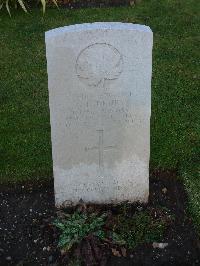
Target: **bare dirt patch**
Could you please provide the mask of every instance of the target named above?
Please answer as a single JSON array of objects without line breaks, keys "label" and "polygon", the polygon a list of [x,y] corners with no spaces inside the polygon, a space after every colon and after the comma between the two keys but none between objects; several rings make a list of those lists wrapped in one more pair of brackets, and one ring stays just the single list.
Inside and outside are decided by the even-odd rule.
[{"label": "bare dirt patch", "polygon": [[[150,196],[148,206],[131,205],[129,209],[129,215],[134,214],[138,208],[157,210],[160,208],[167,208],[173,214],[174,218],[173,223],[165,229],[163,238],[160,242],[169,244],[163,249],[153,247],[152,243],[145,243],[136,247],[132,250],[126,250],[108,243],[103,243],[99,240],[93,237],[85,239],[67,255],[62,255],[57,248],[58,238],[58,230],[51,224],[57,216],[54,206],[54,200],[53,181],[46,184],[29,184],[17,186],[2,187],[0,191],[0,265],[4,266],[9,265],[68,265],[71,257],[75,255],[81,258],[83,265],[178,265],[200,265],[200,242],[193,225],[191,219],[187,214],[187,197],[182,183],[176,178],[176,174],[171,171],[166,172],[159,171],[152,173],[150,180]],[[121,208],[117,206],[93,206],[94,209],[110,211],[113,216],[120,212]],[[70,209],[67,211],[71,212],[74,210]]]}]

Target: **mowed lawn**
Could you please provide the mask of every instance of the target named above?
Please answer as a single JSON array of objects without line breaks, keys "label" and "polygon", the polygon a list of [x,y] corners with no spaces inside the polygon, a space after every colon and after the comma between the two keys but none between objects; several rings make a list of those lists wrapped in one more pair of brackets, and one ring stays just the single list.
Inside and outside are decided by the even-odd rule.
[{"label": "mowed lawn", "polygon": [[52,178],[52,166],[48,96],[44,32],[50,29],[66,25],[79,23],[99,21],[116,21],[145,24],[150,26],[154,33],[152,93],[151,144],[151,170],[158,169],[176,169],[179,175],[184,181],[189,192],[190,210],[196,223],[200,225],[200,180],[198,168],[200,130],[199,86],[200,82],[200,1],[192,0],[145,0],[135,7],[128,7],[97,9],[67,10],[48,9],[44,17],[40,10],[34,10],[28,15],[19,10],[12,13],[11,19],[5,11],[1,11],[0,16],[0,118],[0,184],[29,181],[36,182]]}]

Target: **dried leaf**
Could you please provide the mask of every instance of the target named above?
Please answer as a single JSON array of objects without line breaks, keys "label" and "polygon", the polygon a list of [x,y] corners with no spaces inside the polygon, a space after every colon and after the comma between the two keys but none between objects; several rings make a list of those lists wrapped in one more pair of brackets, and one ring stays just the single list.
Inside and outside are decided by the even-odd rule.
[{"label": "dried leaf", "polygon": [[18,2],[24,11],[25,12],[27,13],[27,10],[25,6],[23,1],[22,0],[18,0]]},{"label": "dried leaf", "polygon": [[43,15],[45,13],[46,7],[46,0],[41,0],[43,11]]},{"label": "dried leaf", "polygon": [[153,242],[153,248],[157,248],[162,249],[166,248],[168,245],[168,243],[161,243]]},{"label": "dried leaf", "polygon": [[57,6],[55,7],[59,8],[57,2],[57,0],[52,0],[52,2]]},{"label": "dried leaf", "polygon": [[121,250],[121,252],[124,258],[125,257],[127,256],[127,252],[125,248],[122,247]]},{"label": "dried leaf", "polygon": [[121,255],[119,251],[114,248],[110,249],[112,250],[112,254],[117,257],[121,257]]},{"label": "dried leaf", "polygon": [[7,0],[6,3],[6,8],[11,18],[11,15],[9,5],[9,1]]}]

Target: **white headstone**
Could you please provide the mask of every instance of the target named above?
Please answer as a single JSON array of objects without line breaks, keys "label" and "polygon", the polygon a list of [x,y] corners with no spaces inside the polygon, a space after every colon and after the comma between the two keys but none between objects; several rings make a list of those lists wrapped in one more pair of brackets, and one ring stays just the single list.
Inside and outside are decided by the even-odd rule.
[{"label": "white headstone", "polygon": [[147,202],[149,193],[149,170],[150,136],[151,92],[152,46],[153,33],[148,26],[120,23],[93,23],[68,26],[48,31],[45,36],[47,61],[51,130],[56,206],[76,204],[81,200],[85,202],[96,203],[115,203],[125,201],[133,202],[134,201]]}]

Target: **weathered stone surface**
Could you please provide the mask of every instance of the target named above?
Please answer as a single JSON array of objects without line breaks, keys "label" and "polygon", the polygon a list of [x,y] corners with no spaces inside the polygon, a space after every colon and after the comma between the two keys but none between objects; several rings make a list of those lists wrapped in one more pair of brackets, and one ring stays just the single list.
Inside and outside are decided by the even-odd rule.
[{"label": "weathered stone surface", "polygon": [[137,201],[144,202],[148,201],[149,187],[148,182],[149,176],[150,130],[151,96],[152,41],[153,37],[150,28],[146,26],[121,23],[95,23],[70,26],[56,29],[46,32],[46,46],[51,129],[56,206],[76,204],[81,200],[94,203],[106,203],[126,201]]}]

